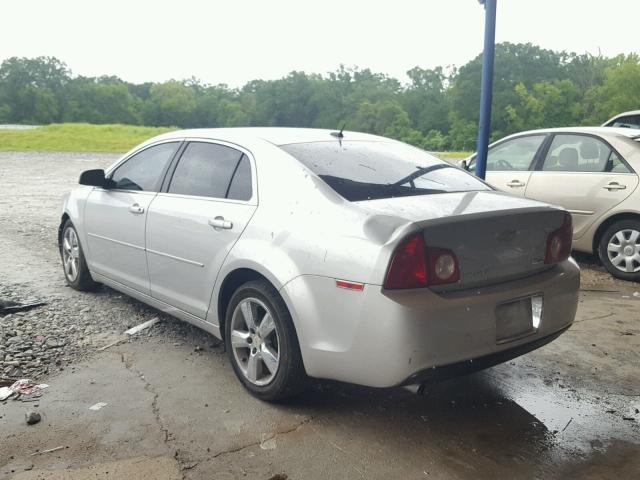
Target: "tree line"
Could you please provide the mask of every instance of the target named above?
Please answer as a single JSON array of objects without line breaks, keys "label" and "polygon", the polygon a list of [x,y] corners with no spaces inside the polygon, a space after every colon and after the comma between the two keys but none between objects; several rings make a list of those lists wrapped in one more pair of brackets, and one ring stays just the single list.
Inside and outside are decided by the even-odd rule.
[{"label": "tree line", "polygon": [[[413,68],[407,72],[409,81],[404,83],[387,75],[364,69],[341,66],[335,71],[322,75],[294,71],[277,80],[252,80],[239,88],[205,84],[194,78],[178,81],[131,83],[114,76],[89,77],[73,75],[65,63],[54,57],[8,58],[0,66],[0,123],[46,124],[63,122],[116,123],[154,126],[201,127],[252,126],[288,126],[350,129],[393,137],[429,150],[469,150],[475,147],[479,106],[482,59],[481,54],[461,67]],[[553,51],[530,44],[501,43],[496,45],[492,129],[492,139],[526,129],[575,125],[596,125],[622,111],[640,108],[640,56],[636,54],[609,57]]]}]

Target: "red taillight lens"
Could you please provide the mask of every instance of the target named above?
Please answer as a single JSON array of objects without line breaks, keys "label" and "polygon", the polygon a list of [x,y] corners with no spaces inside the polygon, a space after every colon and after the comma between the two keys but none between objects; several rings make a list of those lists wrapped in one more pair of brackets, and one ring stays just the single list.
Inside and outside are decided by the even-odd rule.
[{"label": "red taillight lens", "polygon": [[545,259],[545,264],[551,264],[558,263],[567,259],[571,253],[572,239],[573,232],[571,215],[567,212],[562,226],[558,229],[550,233],[547,239]]},{"label": "red taillight lens", "polygon": [[411,236],[404,240],[396,249],[391,261],[384,285],[384,289],[403,289],[420,288],[432,285],[444,284],[458,282],[460,275],[457,258],[451,250],[431,247],[426,248],[422,233]]},{"label": "red taillight lens", "polygon": [[384,284],[384,288],[389,289],[405,289],[426,287],[427,283],[427,276],[425,246],[422,234],[417,234],[407,238],[397,247],[391,260],[390,266]]}]

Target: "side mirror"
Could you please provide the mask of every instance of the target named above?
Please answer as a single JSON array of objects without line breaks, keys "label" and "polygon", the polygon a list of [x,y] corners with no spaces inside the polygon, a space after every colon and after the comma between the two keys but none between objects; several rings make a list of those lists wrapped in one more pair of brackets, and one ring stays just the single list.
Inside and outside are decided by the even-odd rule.
[{"label": "side mirror", "polygon": [[466,159],[461,161],[460,165],[464,170],[469,171],[469,166]]},{"label": "side mirror", "polygon": [[83,185],[100,187],[107,189],[113,187],[114,183],[111,179],[106,178],[104,170],[100,169],[93,169],[82,172],[79,179],[79,184]]}]

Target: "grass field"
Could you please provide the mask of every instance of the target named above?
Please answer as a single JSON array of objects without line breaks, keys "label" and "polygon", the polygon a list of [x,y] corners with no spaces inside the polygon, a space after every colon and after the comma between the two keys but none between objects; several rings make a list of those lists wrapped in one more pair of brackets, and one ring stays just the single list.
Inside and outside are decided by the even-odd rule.
[{"label": "grass field", "polygon": [[[156,135],[176,129],[177,128],[149,127],[117,124],[109,125],[98,125],[82,123],[66,123],[64,124],[53,124],[30,129],[0,129],[0,151],[60,151],[83,152],[107,152],[120,153],[125,152],[136,145]],[[451,162],[469,156],[470,152],[435,152],[436,155]]]},{"label": "grass field", "polygon": [[63,151],[86,152],[110,152],[119,153],[127,151],[136,145],[156,135],[176,129],[170,128],[147,127],[117,124],[113,125],[98,125],[79,123],[66,123],[64,124],[54,124],[26,130],[0,129],[0,151]]}]

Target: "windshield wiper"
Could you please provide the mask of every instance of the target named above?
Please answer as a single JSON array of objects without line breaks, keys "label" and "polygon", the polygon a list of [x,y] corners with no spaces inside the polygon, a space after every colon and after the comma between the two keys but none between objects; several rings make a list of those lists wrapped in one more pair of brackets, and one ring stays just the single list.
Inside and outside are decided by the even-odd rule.
[{"label": "windshield wiper", "polygon": [[432,166],[424,167],[418,167],[417,171],[412,173],[409,175],[390,185],[391,186],[399,186],[411,182],[417,178],[427,173],[437,170],[445,168],[456,168],[451,165],[445,164],[437,164]]}]

